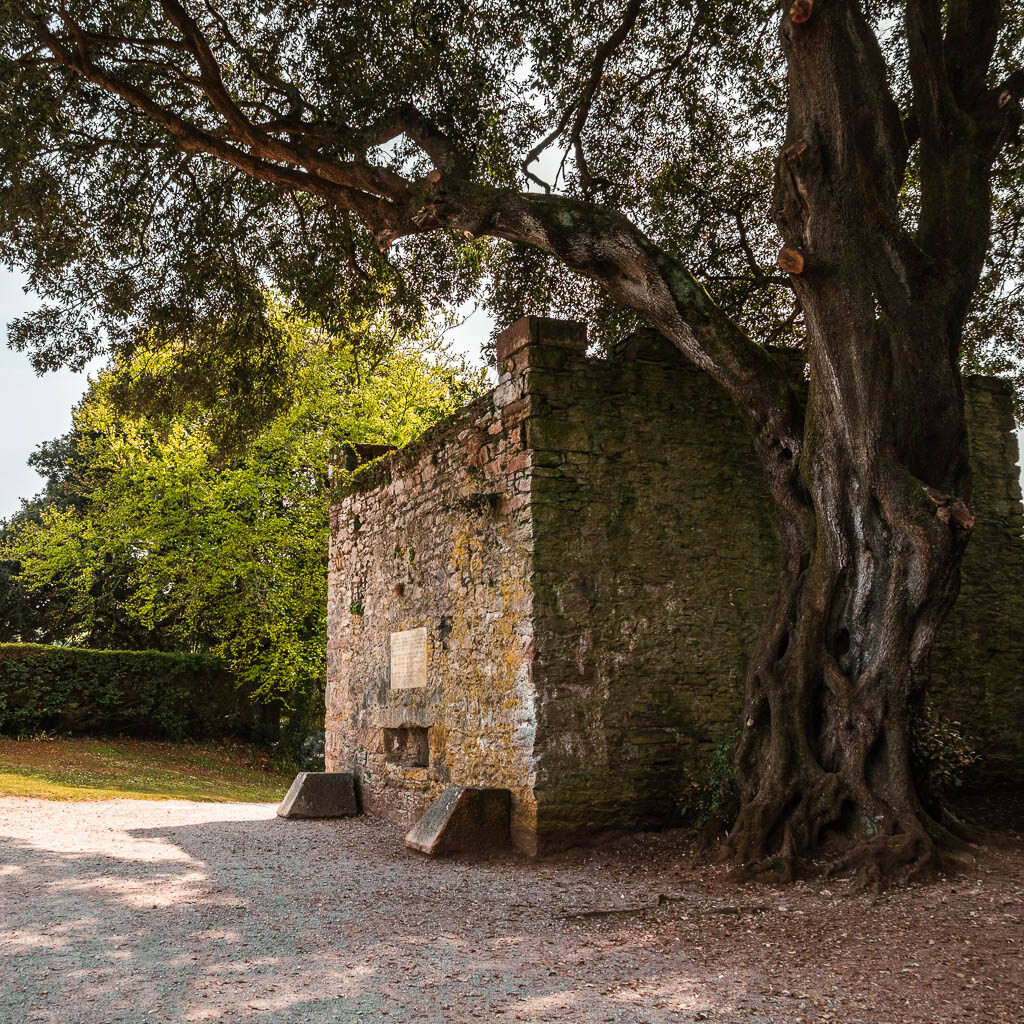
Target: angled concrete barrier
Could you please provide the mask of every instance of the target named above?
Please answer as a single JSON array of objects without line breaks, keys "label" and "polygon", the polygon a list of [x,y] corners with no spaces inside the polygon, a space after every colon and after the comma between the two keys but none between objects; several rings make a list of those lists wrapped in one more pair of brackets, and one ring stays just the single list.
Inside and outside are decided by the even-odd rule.
[{"label": "angled concrete barrier", "polygon": [[487,852],[506,848],[510,841],[510,823],[511,793],[508,789],[477,787],[449,786],[426,811],[406,836],[405,845],[409,848],[431,856],[457,852]]},{"label": "angled concrete barrier", "polygon": [[353,774],[345,772],[299,772],[277,811],[277,815],[283,818],[298,819],[334,818],[352,816],[359,814],[355,793]]}]

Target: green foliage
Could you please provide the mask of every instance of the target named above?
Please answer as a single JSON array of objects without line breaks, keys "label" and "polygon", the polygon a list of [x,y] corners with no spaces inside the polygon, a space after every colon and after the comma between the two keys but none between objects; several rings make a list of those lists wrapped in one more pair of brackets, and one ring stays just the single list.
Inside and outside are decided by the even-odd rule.
[{"label": "green foliage", "polygon": [[174,739],[195,739],[232,735],[267,740],[274,727],[267,707],[252,702],[220,660],[203,655],[146,651],[103,651],[35,645],[1,644],[0,649],[0,734],[22,736],[54,731],[63,734],[118,735]]},{"label": "green foliage", "polygon": [[981,757],[960,731],[960,723],[948,719],[936,710],[930,701],[926,700],[914,720],[912,734],[912,762],[919,788],[932,796],[942,796],[962,786],[970,769]]},{"label": "green foliage", "polygon": [[[185,5],[216,62],[221,99],[213,103],[202,87],[210,78],[165,7],[136,0],[68,0],[59,8],[8,1],[0,5],[0,259],[25,268],[47,305],[13,324],[12,339],[42,367],[79,364],[109,344],[129,353],[141,332],[172,346],[187,337],[191,355],[177,376],[180,386],[208,394],[229,356],[232,386],[255,408],[273,401],[273,381],[285,343],[263,289],[268,280],[333,332],[387,308],[404,327],[421,324],[424,310],[481,297],[502,322],[525,311],[588,317],[602,339],[621,333],[636,319],[550,258],[498,239],[466,240],[459,231],[413,232],[385,253],[359,217],[432,210],[424,175],[435,166],[461,191],[542,187],[626,214],[665,253],[681,255],[725,310],[761,341],[792,344],[801,338],[801,316],[788,283],[773,267],[780,240],[772,221],[774,163],[785,135],[786,87],[777,2],[649,0],[615,47],[607,46],[631,6],[618,0],[488,0],[470,5],[283,0]],[[1007,146],[994,174],[993,245],[970,319],[965,356],[971,368],[1018,367],[1024,330],[1024,239],[1020,150]],[[864,6],[886,60],[898,113],[913,131],[904,4],[883,0]],[[978,96],[993,92],[1020,66],[1024,23],[1018,6],[1004,1],[994,17],[995,51]],[[123,86],[118,96],[58,64],[39,36],[39,25]],[[174,119],[175,129],[222,141],[219,154],[185,152],[152,112]],[[371,181],[332,198],[315,160],[350,182],[356,164]],[[222,113],[225,102],[254,125],[239,142]],[[906,187],[908,217],[917,214],[913,157]],[[428,130],[401,129],[410,103]],[[265,149],[300,144],[301,158],[284,159]],[[438,137],[457,149],[457,160],[436,155]],[[129,91],[147,98],[150,116],[124,98]],[[392,194],[375,182],[409,182]],[[539,160],[523,161],[543,139]]]},{"label": "green foliage", "polygon": [[[912,766],[922,791],[938,798],[962,786],[969,770],[981,757],[960,731],[960,723],[948,720],[926,699],[914,720],[912,735]],[[680,815],[698,829],[711,823],[731,820],[737,805],[739,797],[732,761],[732,753],[739,736],[738,730],[727,740],[714,748],[705,774],[700,780],[691,783],[679,800]]]},{"label": "green foliage", "polygon": [[387,319],[348,325],[349,335],[362,334],[362,344],[350,345],[277,303],[274,309],[278,332],[287,339],[279,410],[261,429],[238,438],[220,436],[222,406],[185,402],[173,411],[123,413],[120,398],[140,386],[159,391],[189,359],[188,347],[143,349],[100,375],[75,413],[70,458],[57,458],[57,472],[69,477],[73,500],[47,501],[9,527],[3,556],[17,566],[18,584],[59,604],[67,640],[79,643],[209,651],[224,660],[244,687],[261,698],[280,697],[288,704],[309,693],[321,708],[325,653],[326,560],[331,469],[344,442],[401,445],[479,392],[483,377],[467,369],[427,335],[401,335]]},{"label": "green foliage", "polygon": [[731,737],[714,748],[705,775],[699,780],[691,783],[679,801],[680,815],[697,828],[703,828],[710,823],[719,822],[731,817],[738,802],[738,793],[732,761],[732,752],[739,737],[737,730]]}]

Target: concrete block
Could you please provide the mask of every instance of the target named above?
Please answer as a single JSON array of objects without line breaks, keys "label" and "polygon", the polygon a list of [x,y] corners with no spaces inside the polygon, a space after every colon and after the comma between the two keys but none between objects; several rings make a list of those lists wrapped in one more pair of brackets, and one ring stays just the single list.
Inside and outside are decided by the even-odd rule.
[{"label": "concrete block", "polygon": [[335,818],[353,816],[359,814],[355,794],[353,774],[346,772],[299,772],[277,811],[279,817],[293,819]]},{"label": "concrete block", "polygon": [[431,856],[447,853],[462,852],[477,853],[505,849],[510,841],[511,792],[506,789],[478,787],[449,786],[426,811],[406,836],[405,846]]}]

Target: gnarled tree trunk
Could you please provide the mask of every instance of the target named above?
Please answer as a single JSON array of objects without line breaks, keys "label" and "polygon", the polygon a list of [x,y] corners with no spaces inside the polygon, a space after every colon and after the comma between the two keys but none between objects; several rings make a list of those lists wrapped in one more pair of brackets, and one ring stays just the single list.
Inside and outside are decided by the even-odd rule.
[{"label": "gnarled tree trunk", "polygon": [[[891,441],[891,430],[880,436],[878,426],[893,410],[878,402],[866,410],[842,389],[820,384],[821,369],[814,366],[802,460],[805,512],[795,517],[789,508],[782,515],[782,563],[779,590],[751,661],[736,766],[742,808],[727,842],[732,856],[744,865],[791,874],[841,835],[844,862],[882,875],[931,867],[951,835],[923,808],[911,771],[911,719],[927,684],[929,655],[935,634],[957,594],[960,560],[973,524],[966,504],[914,475]],[[950,395],[950,417],[962,425],[958,389]],[[963,465],[960,451],[953,453],[951,465]]]},{"label": "gnarled tree trunk", "polygon": [[[857,3],[821,0],[804,22],[784,19],[781,32],[790,70],[790,132],[777,169],[776,218],[787,244],[779,263],[790,271],[805,314],[810,384],[799,465],[786,490],[775,487],[783,560],[779,590],[750,665],[736,769],[741,805],[726,845],[733,858],[746,866],[791,874],[840,837],[841,862],[874,874],[913,873],[933,865],[953,836],[922,804],[911,770],[911,720],[926,687],[931,644],[958,591],[960,562],[974,521],[964,500],[969,488],[963,401],[958,361],[967,299],[985,256],[974,225],[965,226],[959,262],[931,258],[911,243],[900,223],[897,195],[905,176],[909,139],[888,91],[881,55]],[[944,211],[924,210],[922,227],[948,247],[954,228]],[[968,161],[959,169],[968,195],[972,173]],[[777,459],[765,462],[771,479]]]}]

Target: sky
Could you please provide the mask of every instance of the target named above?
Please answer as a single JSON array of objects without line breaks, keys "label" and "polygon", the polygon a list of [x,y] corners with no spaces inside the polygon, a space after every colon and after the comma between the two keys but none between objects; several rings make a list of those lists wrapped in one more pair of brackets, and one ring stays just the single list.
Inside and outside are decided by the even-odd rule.
[{"label": "sky", "polygon": [[20,497],[30,497],[40,489],[41,480],[27,464],[27,458],[40,443],[65,433],[71,427],[71,410],[86,388],[87,375],[62,371],[37,377],[25,355],[8,349],[6,326],[11,319],[31,308],[37,302],[22,291],[23,279],[0,268],[0,519],[5,518],[18,509]]},{"label": "sky", "polygon": [[[13,318],[31,308],[37,300],[23,291],[24,278],[0,268],[0,519],[8,517],[19,508],[21,498],[30,497],[40,489],[41,480],[27,464],[28,457],[39,444],[64,434],[71,427],[71,410],[87,387],[89,371],[96,372],[100,365],[98,361],[81,374],[63,371],[37,376],[25,355],[7,348],[6,324]],[[486,313],[478,310],[450,335],[455,347],[470,358],[478,359],[483,345],[489,338],[492,322]],[[1024,429],[1018,433],[1019,441],[1024,448]]]}]

